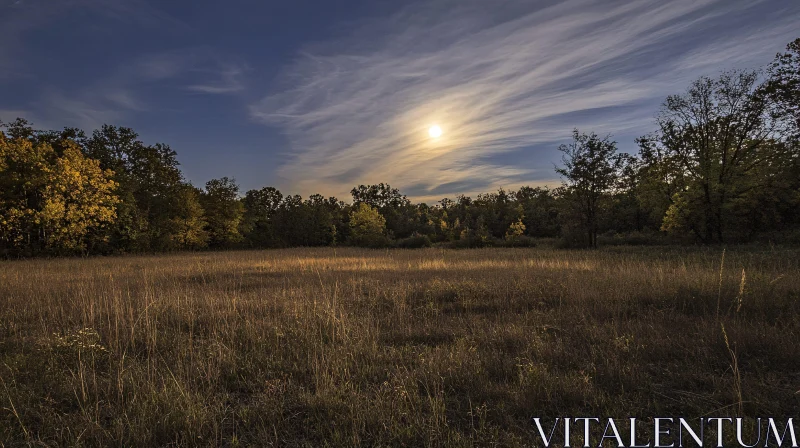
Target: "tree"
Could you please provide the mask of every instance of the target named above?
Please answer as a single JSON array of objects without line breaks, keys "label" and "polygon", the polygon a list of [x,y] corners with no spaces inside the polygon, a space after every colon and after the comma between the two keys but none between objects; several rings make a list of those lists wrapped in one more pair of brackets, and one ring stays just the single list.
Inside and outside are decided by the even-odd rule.
[{"label": "tree", "polygon": [[517,240],[524,235],[525,231],[525,226],[523,222],[522,218],[521,218],[511,224],[510,224],[505,234],[505,239],[508,241],[513,241]]},{"label": "tree", "polygon": [[278,190],[272,187],[265,187],[258,190],[251,190],[247,191],[242,201],[244,208],[240,231],[249,246],[254,247],[274,247],[280,244],[274,233],[275,224],[274,218],[283,201],[283,194]]},{"label": "tree", "polygon": [[171,215],[169,236],[171,241],[171,248],[186,249],[198,249],[206,247],[208,243],[208,234],[205,229],[207,225],[205,214],[200,202],[201,191],[189,184],[181,184],[175,194],[176,202],[173,206]]},{"label": "tree", "polygon": [[37,133],[33,128],[31,123],[26,119],[18,117],[10,123],[4,123],[0,120],[0,128],[5,128],[4,133],[9,140],[25,140],[34,141]]},{"label": "tree", "polygon": [[201,197],[201,203],[205,212],[207,224],[206,229],[209,236],[209,245],[218,248],[229,247],[241,241],[242,237],[239,231],[239,226],[243,213],[243,206],[238,197],[239,188],[234,179],[224,178],[207,181],[205,190]]},{"label": "tree", "polygon": [[29,254],[43,249],[41,235],[38,228],[43,192],[46,187],[53,156],[51,148],[45,145],[35,145],[29,140],[21,138],[9,139],[0,131],[0,214],[0,241],[2,241],[2,249],[5,254]]},{"label": "tree", "polygon": [[521,219],[523,214],[522,207],[514,201],[514,193],[507,193],[504,189],[500,188],[497,193],[489,193],[479,194],[477,198],[472,202],[470,215],[476,218],[481,215],[489,234],[495,238],[503,238],[508,227],[513,223]]},{"label": "tree", "polygon": [[724,73],[717,79],[702,77],[691,85],[686,94],[669,96],[664,103],[657,120],[660,129],[656,136],[649,139],[650,151],[661,155],[651,167],[656,172],[665,169],[679,187],[671,199],[662,229],[674,232],[691,231],[705,243],[724,241],[726,232],[734,234],[741,231],[736,224],[736,215],[732,207],[745,193],[761,184],[755,177],[760,168],[771,165],[777,167],[786,161],[771,143],[776,136],[776,126],[769,114],[769,103],[759,92],[757,72],[740,71]]},{"label": "tree", "polygon": [[462,229],[459,235],[458,244],[459,247],[483,247],[490,243],[490,234],[485,223],[485,219],[483,214],[478,214],[474,220],[468,220],[467,224],[461,225]]},{"label": "tree", "polygon": [[85,157],[74,142],[63,142],[64,152],[58,157],[50,144],[20,138],[9,140],[0,132],[0,229],[0,247],[8,254],[33,254],[44,250],[56,253],[81,252],[86,250],[92,233],[113,222],[118,198],[114,193],[117,184],[110,178],[114,175],[110,170],[102,170],[97,161]]},{"label": "tree", "polygon": [[333,244],[342,226],[341,216],[343,204],[334,197],[326,198],[318,194],[314,194],[304,201],[300,195],[290,195],[283,200],[271,219],[270,228],[276,234],[276,238],[282,246],[320,246]]},{"label": "tree", "polygon": [[304,204],[301,195],[287,195],[280,204],[272,220],[272,224],[271,228],[279,245],[285,247],[297,246],[304,245],[307,238],[306,226],[308,225],[308,211]]},{"label": "tree", "polygon": [[515,201],[521,206],[523,219],[527,235],[534,237],[554,237],[558,236],[560,229],[558,217],[558,206],[557,201],[552,191],[547,188],[523,186],[514,194]]},{"label": "tree", "polygon": [[[622,234],[631,232],[652,231],[660,229],[664,211],[656,216],[643,206],[644,191],[650,193],[648,181],[647,171],[643,170],[641,158],[624,153],[620,155],[624,160],[614,192],[607,203],[607,210],[600,225],[601,229],[618,234]],[[657,207],[662,204],[653,204]]]},{"label": "tree", "polygon": [[41,220],[44,233],[46,246],[60,251],[77,252],[86,250],[86,237],[92,229],[96,229],[114,222],[116,215],[115,205],[120,201],[113,193],[117,185],[112,179],[113,171],[101,169],[98,161],[85,157],[77,146],[73,145],[65,150],[62,156],[56,160],[42,196],[43,202],[41,213]]},{"label": "tree", "polygon": [[610,140],[608,136],[601,139],[594,133],[588,134],[580,133],[576,128],[573,132],[573,142],[568,145],[562,145],[558,148],[563,154],[562,160],[564,167],[556,168],[556,172],[565,178],[563,189],[569,194],[565,196],[574,201],[581,221],[586,245],[593,248],[597,248],[597,238],[601,199],[613,190],[619,177],[620,171],[623,167],[625,159],[617,153],[616,142]]},{"label": "tree", "polygon": [[360,185],[351,190],[354,204],[363,202],[374,208],[379,209],[386,207],[399,207],[409,205],[410,201],[396,189],[387,184],[381,183],[376,185]]},{"label": "tree", "polygon": [[387,242],[385,235],[386,227],[386,222],[382,215],[374,208],[363,202],[359,202],[354,208],[350,214],[351,243],[358,246],[377,247],[384,246]]},{"label": "tree", "polygon": [[[76,143],[83,151],[83,144],[87,139],[84,131],[73,127],[67,127],[59,131],[54,130],[42,131],[34,131],[33,139],[37,142],[48,143],[52,148],[57,156],[61,156],[65,150]],[[102,169],[108,169],[105,167],[101,166]]]},{"label": "tree", "polygon": [[102,168],[112,169],[115,173],[115,179],[119,184],[118,193],[122,199],[117,210],[118,219],[111,236],[111,245],[115,250],[132,251],[168,250],[180,236],[172,234],[174,221],[180,219],[174,206],[185,193],[183,189],[184,178],[180,170],[176,152],[164,144],[146,145],[138,139],[138,134],[129,128],[103,125],[101,129],[95,130],[90,138],[82,138],[82,132],[66,129],[61,134],[75,135],[85,154],[100,161]]},{"label": "tree", "polygon": [[762,88],[762,92],[771,100],[776,107],[775,114],[777,119],[782,119],[787,127],[786,132],[796,143],[800,140],[800,37],[787,45],[786,53],[779,53],[768,69],[769,78]]},{"label": "tree", "polygon": [[633,187],[636,199],[652,228],[661,229],[665,215],[672,204],[676,194],[686,189],[687,177],[682,169],[679,156],[668,151],[660,144],[658,135],[654,134],[635,139],[640,149],[638,156],[633,162],[632,167],[636,181]]},{"label": "tree", "polygon": [[390,236],[396,238],[404,238],[408,237],[418,230],[419,222],[419,216],[416,209],[408,198],[397,189],[387,184],[381,183],[374,185],[360,185],[351,190],[354,205],[363,202],[378,210],[386,221],[386,226]]},{"label": "tree", "polygon": [[307,235],[304,246],[321,246],[333,244],[337,233],[336,226],[337,221],[336,216],[339,211],[339,202],[335,197],[325,198],[319,194],[312,194],[303,204],[305,211],[304,215],[309,219],[305,226]]}]

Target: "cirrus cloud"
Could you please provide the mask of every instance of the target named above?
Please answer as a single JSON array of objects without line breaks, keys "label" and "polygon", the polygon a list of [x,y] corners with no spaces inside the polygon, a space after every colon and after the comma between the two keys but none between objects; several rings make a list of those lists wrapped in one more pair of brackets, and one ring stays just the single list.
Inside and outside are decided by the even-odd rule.
[{"label": "cirrus cloud", "polygon": [[[635,135],[649,130],[658,102],[667,94],[682,90],[692,78],[733,66],[752,67],[767,61],[792,38],[799,8],[776,1],[658,0],[610,1],[572,0],[544,5],[521,0],[489,3],[477,0],[435,0],[414,3],[390,16],[354,23],[350,34],[336,41],[306,46],[269,94],[249,108],[253,117],[281,128],[289,139],[293,153],[279,173],[301,192],[327,191],[345,194],[353,184],[388,181],[395,186],[411,188],[416,199],[430,200],[443,195],[475,192],[455,190],[467,185],[482,189],[552,181],[553,149],[568,137],[572,127],[619,135]],[[431,141],[426,130],[433,123],[441,125],[444,137]],[[773,13],[753,17],[753,12],[771,9]],[[514,152],[516,162],[502,156]]]}]

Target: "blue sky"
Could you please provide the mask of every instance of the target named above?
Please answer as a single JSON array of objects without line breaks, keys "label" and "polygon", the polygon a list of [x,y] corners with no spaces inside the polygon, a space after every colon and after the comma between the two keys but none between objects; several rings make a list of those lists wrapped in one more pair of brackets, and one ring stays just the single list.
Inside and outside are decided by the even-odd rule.
[{"label": "blue sky", "polygon": [[[529,185],[558,184],[552,165],[560,160],[556,147],[569,140],[572,128],[613,135],[623,150],[635,150],[633,138],[654,130],[653,118],[666,95],[683,92],[692,79],[726,70],[762,67],[800,33],[800,2],[789,0],[632,0],[628,1],[554,0],[326,0],[261,1],[113,0],[0,0],[0,120],[24,116],[40,128],[80,127],[89,131],[105,123],[134,127],[146,143],[167,142],[177,151],[186,177],[197,186],[214,177],[235,177],[244,190],[270,185],[289,193],[334,195],[347,200],[350,187],[363,183],[389,182],[416,199],[432,201],[442,197]],[[445,131],[441,138],[430,139],[426,130],[435,122]]]}]

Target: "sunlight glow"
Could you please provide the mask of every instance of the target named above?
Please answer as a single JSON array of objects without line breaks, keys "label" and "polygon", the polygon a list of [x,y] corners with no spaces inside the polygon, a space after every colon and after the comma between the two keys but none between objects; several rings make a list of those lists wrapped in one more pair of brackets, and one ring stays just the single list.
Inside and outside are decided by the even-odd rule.
[{"label": "sunlight glow", "polygon": [[438,125],[434,125],[429,128],[429,135],[433,138],[437,138],[441,136],[442,134],[442,130]]}]

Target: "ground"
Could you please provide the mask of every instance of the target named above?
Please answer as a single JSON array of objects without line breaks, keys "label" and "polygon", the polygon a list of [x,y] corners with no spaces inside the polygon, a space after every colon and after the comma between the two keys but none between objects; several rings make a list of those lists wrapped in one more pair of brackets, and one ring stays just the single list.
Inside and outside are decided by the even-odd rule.
[{"label": "ground", "polygon": [[0,444],[156,446],[541,446],[531,417],[588,416],[649,418],[656,416],[793,416],[800,405],[800,250],[773,247],[713,248],[620,247],[586,251],[540,248],[455,250],[372,250],[348,248],[298,249],[0,262]]}]

